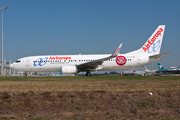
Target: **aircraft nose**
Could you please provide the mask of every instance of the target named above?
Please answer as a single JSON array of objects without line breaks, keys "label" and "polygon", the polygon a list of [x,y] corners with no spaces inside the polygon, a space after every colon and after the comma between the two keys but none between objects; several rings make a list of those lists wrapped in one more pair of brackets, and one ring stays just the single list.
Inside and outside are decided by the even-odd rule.
[{"label": "aircraft nose", "polygon": [[12,69],[16,68],[15,67],[14,63],[13,63],[8,66]]}]

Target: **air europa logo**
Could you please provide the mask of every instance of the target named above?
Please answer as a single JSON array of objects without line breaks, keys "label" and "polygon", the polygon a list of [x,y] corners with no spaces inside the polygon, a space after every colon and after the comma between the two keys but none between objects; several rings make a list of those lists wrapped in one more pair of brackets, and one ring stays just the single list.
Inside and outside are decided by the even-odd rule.
[{"label": "air europa logo", "polygon": [[122,56],[118,56],[117,58],[116,56],[116,63],[121,66],[124,66],[122,65],[126,64],[126,57]]},{"label": "air europa logo", "polygon": [[36,61],[35,60],[33,65],[36,66],[42,66],[46,64],[47,62],[48,57],[44,57],[46,58],[38,58]]},{"label": "air europa logo", "polygon": [[146,45],[144,45],[142,49],[146,52],[155,41],[160,35],[161,37],[161,34],[163,30],[161,27],[157,32],[152,38],[148,40]]},{"label": "air europa logo", "polygon": [[55,56],[57,57],[50,57],[49,60],[63,60],[61,59],[67,60],[72,58],[70,57],[61,57]]},{"label": "air europa logo", "polygon": [[161,43],[160,44],[161,41],[159,39],[158,41],[153,43],[153,44],[148,50],[148,54],[153,53],[151,52],[156,52],[160,49]]},{"label": "air europa logo", "polygon": [[36,60],[35,60],[33,65],[36,66],[44,66],[48,61],[47,60],[53,61],[54,60],[68,60],[72,58],[70,57],[60,57],[58,56],[54,57],[50,56],[52,57],[39,58]]}]

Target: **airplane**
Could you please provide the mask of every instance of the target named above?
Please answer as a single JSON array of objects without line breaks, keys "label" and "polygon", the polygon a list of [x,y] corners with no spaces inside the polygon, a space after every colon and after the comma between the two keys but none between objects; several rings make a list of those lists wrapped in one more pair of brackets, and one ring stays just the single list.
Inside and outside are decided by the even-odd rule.
[{"label": "airplane", "polygon": [[143,65],[142,64],[143,70],[143,71],[147,73],[152,73],[154,74],[160,71],[158,70],[149,70]]},{"label": "airplane", "polygon": [[62,73],[58,73],[58,74],[55,75],[57,76],[62,76]]},{"label": "airplane", "polygon": [[59,73],[55,74],[50,74],[50,76],[74,76],[74,74],[66,74]]},{"label": "airplane", "polygon": [[143,70],[144,71],[138,71],[134,68],[130,69],[132,71],[124,71],[120,74],[127,76],[125,75],[139,75],[144,76],[144,75],[149,73],[153,74],[158,73],[159,70],[149,70],[143,65],[142,64]]},{"label": "airplane", "polygon": [[62,73],[58,73],[56,74],[49,74],[49,76],[62,76]]},{"label": "airplane", "polygon": [[162,57],[166,55],[175,52],[173,51],[161,54],[160,55],[161,44],[162,46],[163,37],[165,29],[165,25],[159,25],[152,35],[150,37],[145,43],[142,47],[137,50],[124,54],[120,54],[120,49],[122,46],[122,44],[119,45],[115,51],[111,54],[107,54],[85,55],[54,55],[34,56],[24,57],[17,60],[10,65],[10,68],[20,71],[24,71],[25,72],[24,76],[27,76],[27,72],[60,72],[63,74],[77,74],[80,72],[86,72],[86,76],[91,76],[91,72],[94,71],[113,71],[120,70],[129,69],[140,66],[150,64],[161,59]]},{"label": "airplane", "polygon": [[133,73],[136,75],[144,76],[145,72],[143,71],[138,71],[134,68],[130,69],[132,72]]},{"label": "airplane", "polygon": [[137,75],[144,76],[145,72],[143,71],[138,71],[134,68],[130,69],[130,71],[125,71],[121,72],[121,75],[128,76],[132,76]]},{"label": "airplane", "polygon": [[176,74],[180,74],[180,69],[176,68],[167,69],[163,67],[160,63],[157,63],[159,70],[160,71],[166,73]]},{"label": "airplane", "polygon": [[130,71],[123,71],[122,70],[121,75],[128,76],[134,76],[136,74],[134,72]]}]

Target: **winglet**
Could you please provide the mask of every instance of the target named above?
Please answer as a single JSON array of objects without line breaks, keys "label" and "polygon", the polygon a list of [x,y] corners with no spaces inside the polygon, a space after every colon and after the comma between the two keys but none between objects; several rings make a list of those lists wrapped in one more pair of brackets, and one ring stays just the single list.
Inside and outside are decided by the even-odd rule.
[{"label": "winglet", "polygon": [[147,71],[148,69],[143,65],[142,64],[143,70],[143,71]]},{"label": "winglet", "polygon": [[122,48],[122,43],[121,43],[112,55],[113,56],[117,56],[118,52],[119,53],[121,46]]}]

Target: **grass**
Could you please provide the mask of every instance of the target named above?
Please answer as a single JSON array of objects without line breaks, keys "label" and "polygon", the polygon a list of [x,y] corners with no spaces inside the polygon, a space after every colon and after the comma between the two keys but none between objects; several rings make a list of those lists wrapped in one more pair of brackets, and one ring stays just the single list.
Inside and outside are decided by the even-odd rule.
[{"label": "grass", "polygon": [[148,106],[149,102],[146,101],[141,104],[145,107]]},{"label": "grass", "polygon": [[78,106],[77,109],[80,110],[82,109]]},{"label": "grass", "polygon": [[89,77],[83,76],[77,76],[73,77],[0,77],[0,91],[121,91],[146,90],[150,91],[153,90],[166,89],[166,91],[171,90],[179,90],[180,88],[180,76],[93,76]]},{"label": "grass", "polygon": [[[178,116],[174,111],[179,111],[178,107],[179,103],[180,77],[178,76],[93,76],[89,77],[79,76],[81,77],[76,76],[74,77],[0,77],[0,98],[1,112],[8,113],[11,111],[13,115],[17,116],[21,118],[25,117],[30,118],[30,117],[35,120],[45,120],[51,118],[61,117],[63,114],[65,118],[80,119],[86,118],[93,119],[99,118],[103,117],[107,119],[110,119],[117,116],[121,116],[118,118],[125,118],[130,119],[135,118],[139,118],[139,114],[141,119],[148,119],[149,115],[154,115],[153,119],[162,118],[166,118],[170,115]],[[149,91],[153,93],[153,96],[148,95]],[[14,112],[16,109],[19,113]],[[39,112],[34,114],[33,111]],[[28,112],[30,116],[26,116]],[[133,115],[130,118],[129,115]],[[0,117],[0,119],[4,116]]]},{"label": "grass", "polygon": [[32,80],[30,81],[37,80],[110,80],[108,79],[113,80],[121,80],[119,79],[128,80],[148,80],[146,79],[151,80],[180,80],[180,76],[92,76],[88,77],[84,76],[77,76],[71,77],[73,76],[68,77],[64,76],[60,77],[61,76],[57,77],[48,77],[50,76],[46,77],[20,77],[22,76],[18,77],[5,76],[1,76],[0,79],[0,81],[25,81]]}]

